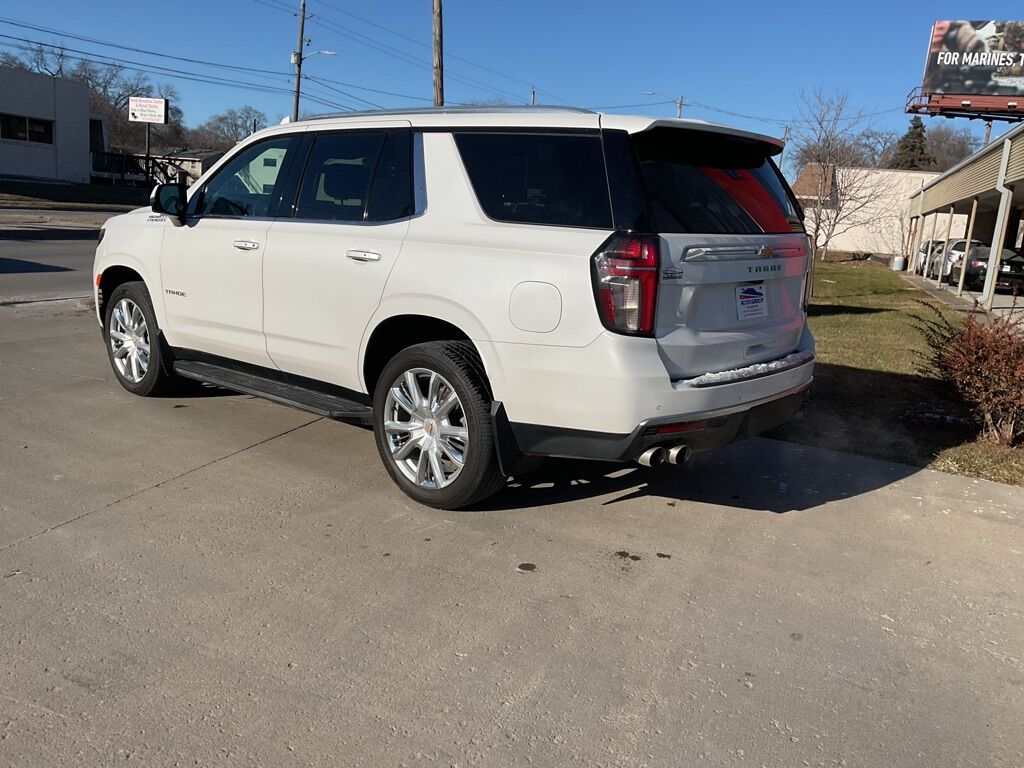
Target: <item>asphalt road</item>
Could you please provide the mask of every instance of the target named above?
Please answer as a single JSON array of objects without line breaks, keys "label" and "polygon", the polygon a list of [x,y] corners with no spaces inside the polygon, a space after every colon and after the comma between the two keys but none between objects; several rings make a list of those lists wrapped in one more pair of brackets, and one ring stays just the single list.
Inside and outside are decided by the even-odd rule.
[{"label": "asphalt road", "polygon": [[99,227],[87,223],[42,222],[5,225],[4,217],[0,215],[0,304],[84,297],[92,295],[92,264]]},{"label": "asphalt road", "polygon": [[369,432],[252,398],[214,390],[186,398],[140,400],[112,380],[93,317],[72,302],[0,308],[0,766],[73,766],[522,766],[1024,766],[1024,505],[1016,488],[763,439],[699,457],[686,469],[647,470],[555,461],[517,483],[486,508],[452,514],[410,503],[385,478]]}]

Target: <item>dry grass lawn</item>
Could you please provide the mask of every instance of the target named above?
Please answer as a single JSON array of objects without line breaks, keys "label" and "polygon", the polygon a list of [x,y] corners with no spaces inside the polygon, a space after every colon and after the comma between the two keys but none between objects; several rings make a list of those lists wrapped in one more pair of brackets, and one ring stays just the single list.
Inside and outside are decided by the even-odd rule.
[{"label": "dry grass lawn", "polygon": [[[948,387],[922,368],[923,341],[913,322],[928,311],[919,304],[928,297],[902,280],[900,276],[875,262],[816,263],[814,296],[809,309],[809,321],[817,343],[818,362],[813,390],[800,417],[772,433],[772,437],[1024,486],[1024,449],[996,446],[980,438],[974,418]],[[943,308],[944,312],[955,315],[954,309]]]}]

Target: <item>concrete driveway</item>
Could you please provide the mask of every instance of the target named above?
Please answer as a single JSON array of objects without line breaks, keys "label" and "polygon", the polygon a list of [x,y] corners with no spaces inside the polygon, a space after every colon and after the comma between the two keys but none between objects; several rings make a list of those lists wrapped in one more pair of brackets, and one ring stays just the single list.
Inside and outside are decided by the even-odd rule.
[{"label": "concrete driveway", "polygon": [[671,471],[553,461],[480,510],[448,514],[412,504],[386,480],[368,431],[220,390],[182,399],[134,399],[113,382],[92,314],[70,302],[0,308],[0,765],[9,766],[486,766],[1024,766],[1024,509],[1020,489],[764,439],[753,439]]}]

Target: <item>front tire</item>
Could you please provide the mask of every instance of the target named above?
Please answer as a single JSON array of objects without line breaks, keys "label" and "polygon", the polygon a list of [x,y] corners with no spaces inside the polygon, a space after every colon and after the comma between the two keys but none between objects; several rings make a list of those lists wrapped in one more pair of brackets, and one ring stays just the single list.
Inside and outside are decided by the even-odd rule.
[{"label": "front tire", "polygon": [[149,294],[143,282],[134,281],[121,284],[114,289],[105,308],[104,329],[104,339],[110,363],[116,379],[126,390],[140,396],[153,396],[163,394],[171,390],[177,379],[164,371],[161,364],[162,350],[159,329]]},{"label": "front tire", "polygon": [[493,427],[490,416],[491,395],[479,356],[470,342],[440,341],[414,345],[400,352],[388,363],[378,380],[374,397],[374,430],[378,451],[389,475],[404,493],[422,504],[443,509],[457,509],[471,505],[496,493],[506,483],[498,464]]}]

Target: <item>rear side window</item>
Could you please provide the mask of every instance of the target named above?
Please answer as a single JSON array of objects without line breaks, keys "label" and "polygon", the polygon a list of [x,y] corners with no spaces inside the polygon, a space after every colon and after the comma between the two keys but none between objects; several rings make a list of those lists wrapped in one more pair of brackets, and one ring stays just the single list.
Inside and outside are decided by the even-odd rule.
[{"label": "rear side window", "polygon": [[784,233],[803,230],[802,224],[784,183],[762,144],[744,138],[672,128],[656,128],[633,136],[632,141],[657,231],[664,233],[738,234]]},{"label": "rear side window", "polygon": [[363,221],[367,205],[370,184],[379,154],[385,140],[385,132],[366,132],[327,133],[315,135],[301,184],[294,214],[296,218],[335,221]]},{"label": "rear side window", "polygon": [[573,227],[611,229],[612,220],[601,140],[598,135],[581,135],[479,132],[455,134],[455,140],[480,205],[488,217],[500,221]]},{"label": "rear side window", "polygon": [[299,188],[294,216],[301,219],[326,221],[377,222],[393,221],[411,215],[412,208],[410,131],[371,130],[312,134],[313,142]]}]

